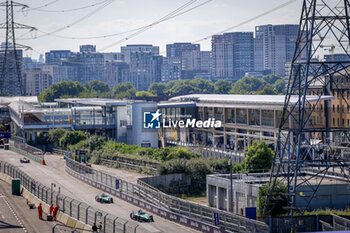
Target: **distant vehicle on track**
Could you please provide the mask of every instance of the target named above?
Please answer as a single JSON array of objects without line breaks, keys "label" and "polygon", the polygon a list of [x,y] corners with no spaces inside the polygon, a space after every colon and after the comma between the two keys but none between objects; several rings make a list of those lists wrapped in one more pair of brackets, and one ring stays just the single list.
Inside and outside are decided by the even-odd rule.
[{"label": "distant vehicle on track", "polygon": [[100,195],[95,196],[95,200],[98,202],[103,203],[113,203],[113,198],[108,196],[109,195],[107,195],[103,193]]},{"label": "distant vehicle on track", "polygon": [[144,213],[141,209],[136,212],[132,211],[132,213],[130,213],[130,218],[139,222],[154,222],[153,216],[152,215],[148,215],[145,211]]},{"label": "distant vehicle on track", "polygon": [[30,163],[30,160],[24,157],[25,158],[21,158],[20,161],[22,163]]}]

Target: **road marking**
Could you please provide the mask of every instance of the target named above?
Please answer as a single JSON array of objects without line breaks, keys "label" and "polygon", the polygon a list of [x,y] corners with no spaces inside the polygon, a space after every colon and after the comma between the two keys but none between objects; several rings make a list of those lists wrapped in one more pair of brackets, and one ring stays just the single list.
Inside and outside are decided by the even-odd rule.
[{"label": "road marking", "polygon": [[11,211],[15,217],[17,221],[24,231],[26,233],[28,232],[24,226],[21,220],[14,211],[10,204],[9,204],[5,198],[2,200],[4,200],[8,207]]}]

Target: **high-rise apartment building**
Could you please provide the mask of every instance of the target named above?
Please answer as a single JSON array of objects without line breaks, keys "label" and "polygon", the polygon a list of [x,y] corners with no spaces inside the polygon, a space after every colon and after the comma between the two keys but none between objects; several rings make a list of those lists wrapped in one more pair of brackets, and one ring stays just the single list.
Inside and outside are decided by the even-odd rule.
[{"label": "high-rise apartment building", "polygon": [[130,78],[131,82],[137,91],[146,91],[152,83],[161,81],[161,72],[162,56],[155,55],[151,52],[132,52],[130,55]]},{"label": "high-rise apartment building", "polygon": [[35,96],[39,95],[42,91],[48,88],[52,83],[52,77],[49,72],[43,71],[39,69],[35,70],[29,71],[27,71],[23,73],[23,80],[25,88],[25,94],[31,96]]},{"label": "high-rise apartment building", "polygon": [[80,52],[83,53],[90,53],[94,52],[92,53],[96,52],[96,45],[80,45]]},{"label": "high-rise apartment building", "polygon": [[130,76],[130,69],[129,64],[123,61],[107,61],[105,64],[105,77],[107,84],[111,87],[120,83],[129,82],[131,83]]},{"label": "high-rise apartment building", "polygon": [[63,65],[67,65],[69,66],[76,67],[77,71],[77,81],[82,82],[80,83],[85,84],[92,80],[106,81],[104,77],[104,55],[101,53],[76,53],[75,55],[63,63]]},{"label": "high-rise apartment building", "polygon": [[254,41],[252,32],[234,32],[232,33],[226,33],[222,35],[214,35],[212,38],[212,77],[214,80],[221,79],[233,80],[234,81],[240,79],[247,72],[254,71]]},{"label": "high-rise apartment building", "polygon": [[51,65],[56,65],[60,64],[63,60],[66,60],[73,56],[74,52],[73,54],[70,50],[51,50],[50,52],[46,52],[45,55],[45,63]]},{"label": "high-rise apartment building", "polygon": [[167,44],[166,47],[166,56],[169,57],[182,57],[183,52],[192,51],[200,51],[200,45],[198,44],[194,44],[186,42],[184,43],[179,43]]},{"label": "high-rise apartment building", "polygon": [[39,62],[35,60],[30,57],[23,57],[22,62],[23,60],[22,67],[22,72],[29,71],[36,69],[41,69],[45,64],[46,63]]},{"label": "high-rise apartment building", "polygon": [[194,50],[196,51],[186,51],[182,53],[182,57],[181,61],[182,65],[182,70],[196,70],[204,72],[210,72],[211,65],[210,67],[211,59],[211,52],[209,51],[200,51]]},{"label": "high-rise apartment building", "polygon": [[48,72],[52,77],[52,84],[54,84],[63,81],[71,80],[72,81],[76,81],[78,78],[78,71],[76,66],[60,65],[45,65],[42,67],[42,71],[44,72]]},{"label": "high-rise apartment building", "polygon": [[163,60],[161,67],[161,81],[164,82],[168,82],[173,80],[177,80],[181,79],[181,76],[182,66],[180,57],[164,57]]},{"label": "high-rise apartment building", "polygon": [[131,54],[131,53],[138,52],[144,52],[151,53],[154,55],[159,55],[159,47],[148,44],[135,44],[137,45],[132,45],[122,46],[121,48],[121,52],[124,56],[125,63],[126,62],[130,64]]},{"label": "high-rise apartment building", "polygon": [[298,30],[298,25],[263,25],[255,27],[255,32],[254,49],[255,57],[254,61],[255,71],[269,71],[273,74],[277,74],[284,77],[285,71],[285,66],[286,62],[290,62],[293,58]]},{"label": "high-rise apartment building", "polygon": [[116,52],[110,52],[108,53],[103,53],[104,57],[104,62],[107,63],[105,62],[121,61],[125,61],[125,59],[124,54]]}]

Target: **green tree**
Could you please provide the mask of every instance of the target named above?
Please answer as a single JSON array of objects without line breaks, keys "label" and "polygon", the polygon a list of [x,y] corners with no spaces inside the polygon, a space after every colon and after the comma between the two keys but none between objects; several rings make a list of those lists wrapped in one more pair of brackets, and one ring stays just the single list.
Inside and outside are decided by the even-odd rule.
[{"label": "green tree", "polygon": [[8,90],[0,90],[0,96],[13,96],[6,91]]},{"label": "green tree", "polygon": [[61,147],[67,147],[70,145],[74,145],[78,143],[83,140],[87,139],[88,135],[85,132],[81,131],[66,131],[64,135],[61,137],[59,142]]},{"label": "green tree", "polygon": [[248,173],[253,172],[260,172],[264,170],[267,170],[271,168],[274,154],[273,150],[269,148],[265,141],[261,141],[259,144],[257,141],[254,141],[247,151],[247,156],[244,160],[244,166],[246,170]]},{"label": "green tree", "polygon": [[166,95],[167,93],[167,88],[168,90],[167,84],[163,83],[152,83],[149,88],[148,91],[154,95],[159,96]]},{"label": "green tree", "polygon": [[62,128],[56,128],[58,129],[50,130],[49,132],[49,136],[48,136],[50,143],[51,143],[55,146],[59,146],[59,142],[60,140],[66,132],[68,130],[66,130]]},{"label": "green tree", "polygon": [[196,78],[189,81],[190,85],[193,86],[194,89],[196,93],[205,93],[210,94],[214,92],[214,85],[211,81],[204,79],[200,78]]},{"label": "green tree", "polygon": [[275,89],[269,86],[264,87],[262,90],[261,90],[256,93],[259,95],[276,95],[277,93]]},{"label": "green tree", "polygon": [[136,93],[136,97],[146,97],[155,96],[155,95],[147,91],[139,91],[137,92]]},{"label": "green tree", "polygon": [[265,83],[273,85],[271,84],[273,84],[277,81],[281,79],[280,76],[276,75],[266,75],[262,77],[262,79]]},{"label": "green tree", "polygon": [[274,185],[271,185],[270,189],[270,197],[268,203],[267,203],[266,202],[266,198],[268,194],[268,183],[260,187],[258,191],[258,197],[257,210],[258,216],[264,216],[264,210],[265,204],[267,204],[266,206],[266,213],[269,215],[274,215],[272,216],[285,214],[287,211],[284,207],[288,206],[287,205],[287,190],[286,185],[279,181],[273,181]]},{"label": "green tree", "polygon": [[281,79],[277,80],[273,85],[276,90],[278,94],[284,94],[285,92],[285,81],[282,77]]},{"label": "green tree", "polygon": [[232,83],[231,81],[223,80],[222,79],[215,82],[214,87],[214,93],[217,94],[228,94],[232,87]]},{"label": "green tree", "polygon": [[96,80],[92,80],[90,81],[85,85],[87,90],[87,91],[92,92],[102,93],[105,92],[109,92],[110,90],[109,85],[108,87],[107,83]]},{"label": "green tree", "polygon": [[112,92],[116,99],[120,99],[128,97],[135,97],[136,91],[134,87],[133,87],[131,83],[127,82],[123,83],[121,83],[114,86]]},{"label": "green tree", "polygon": [[192,94],[196,93],[194,86],[191,85],[188,80],[177,80],[179,81],[175,83],[170,90],[170,93],[174,95],[179,95]]},{"label": "green tree", "polygon": [[55,98],[70,97],[76,97],[82,92],[86,90],[84,86],[79,82],[75,82],[68,80],[70,81],[63,81],[52,85],[47,89],[40,93],[38,97],[38,99],[42,102],[53,102]]},{"label": "green tree", "polygon": [[243,78],[239,80],[233,84],[232,88],[229,93],[232,94],[251,94],[264,88],[264,82],[262,79],[255,77],[243,77]]}]

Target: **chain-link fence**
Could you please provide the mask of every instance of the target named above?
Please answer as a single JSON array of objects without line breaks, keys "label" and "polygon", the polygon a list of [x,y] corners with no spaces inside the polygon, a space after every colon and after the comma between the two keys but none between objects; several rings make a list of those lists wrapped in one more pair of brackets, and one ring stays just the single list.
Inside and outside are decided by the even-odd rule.
[{"label": "chain-link fence", "polygon": [[[158,190],[153,190],[147,187],[130,183],[106,173],[94,169],[67,158],[66,161],[66,171],[77,178],[97,188],[127,201],[128,202],[145,209],[169,220],[206,232],[216,232],[220,227],[230,231],[239,232],[269,232],[269,227],[265,223],[245,218],[236,214],[230,213],[213,208],[183,200],[163,193]],[[213,216],[220,216],[218,220]]]},{"label": "chain-link fence", "polygon": [[91,226],[95,223],[101,222],[105,233],[114,233],[118,232],[129,233],[135,233],[138,226],[138,224],[134,223],[97,209],[92,207],[85,203],[76,200],[52,190],[53,189],[49,188],[33,179],[17,167],[9,163],[0,160],[0,172],[5,174],[11,177],[20,179],[22,186],[30,192],[39,199],[47,204],[56,204],[59,206],[59,210],[73,218]]}]

